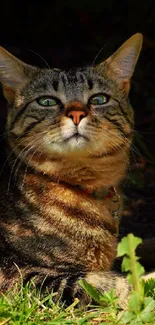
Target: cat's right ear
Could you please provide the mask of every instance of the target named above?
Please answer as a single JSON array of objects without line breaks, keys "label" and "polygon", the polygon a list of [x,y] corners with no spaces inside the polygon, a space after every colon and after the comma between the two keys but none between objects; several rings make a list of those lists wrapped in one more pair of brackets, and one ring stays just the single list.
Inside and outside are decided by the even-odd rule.
[{"label": "cat's right ear", "polygon": [[105,64],[106,64],[108,68],[109,74],[113,75],[117,77],[118,82],[122,84],[124,89],[128,91],[129,91],[130,85],[130,80],[133,74],[137,61],[139,57],[142,46],[143,38],[142,34],[138,33],[131,37],[113,54],[104,62],[99,65],[100,66],[102,70],[102,65],[104,68]]},{"label": "cat's right ear", "polygon": [[15,93],[20,89],[24,87],[29,80],[28,73],[28,71],[34,68],[24,63],[15,57],[7,51],[4,48],[0,47],[0,81],[2,85],[4,95],[6,99],[9,103],[12,103],[14,99]]}]

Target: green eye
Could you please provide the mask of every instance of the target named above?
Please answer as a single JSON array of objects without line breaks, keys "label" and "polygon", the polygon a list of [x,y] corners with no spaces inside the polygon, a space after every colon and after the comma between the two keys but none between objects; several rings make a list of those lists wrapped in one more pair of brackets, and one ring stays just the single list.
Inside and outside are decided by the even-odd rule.
[{"label": "green eye", "polygon": [[56,99],[51,97],[41,97],[37,99],[38,104],[45,107],[55,106],[59,104],[58,103]]},{"label": "green eye", "polygon": [[93,105],[102,105],[108,102],[109,98],[109,96],[104,94],[98,94],[100,95],[96,95],[90,98],[89,103]]}]

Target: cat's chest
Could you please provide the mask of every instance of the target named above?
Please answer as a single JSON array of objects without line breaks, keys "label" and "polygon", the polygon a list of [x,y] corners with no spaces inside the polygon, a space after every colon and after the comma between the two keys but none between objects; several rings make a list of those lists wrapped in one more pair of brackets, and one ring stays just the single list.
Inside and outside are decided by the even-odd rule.
[{"label": "cat's chest", "polygon": [[[51,246],[53,245],[53,238],[61,239],[62,244],[58,243],[56,250],[60,250],[62,254],[67,256],[67,259],[71,258],[83,264],[87,265],[88,269],[101,269],[111,264],[111,260],[113,259],[115,254],[116,234],[116,227],[114,219],[111,215],[106,203],[100,199],[92,198],[78,191],[73,191],[72,188],[63,186],[60,184],[41,183],[40,187],[35,181],[33,184],[31,179],[31,191],[27,191],[26,196],[29,206],[36,206],[36,210],[31,215],[31,220],[37,232],[42,236],[48,236]],[[63,251],[62,247],[66,249]]]},{"label": "cat's chest", "polygon": [[75,263],[80,263],[90,270],[99,269],[105,269],[109,268],[115,255],[116,237],[116,230],[115,223],[106,205],[103,201],[90,198],[85,195],[81,195],[77,190],[76,194],[71,188],[66,188],[57,184],[51,184],[33,176],[27,176],[27,181],[19,195],[14,195],[15,200],[11,202],[12,206],[8,209],[7,216],[3,220],[3,228],[6,238],[14,248],[21,251],[22,255],[26,257],[29,261],[33,260],[40,263],[51,267],[53,262],[59,259],[61,263],[65,260]]},{"label": "cat's chest", "polygon": [[[68,185],[51,182],[47,179],[42,180],[42,179],[37,178],[33,175],[27,175],[27,182],[23,188],[21,198],[19,203],[22,210],[26,209],[31,210],[31,217],[32,215],[35,221],[35,215],[37,216],[36,227],[39,219],[41,224],[48,224],[54,226],[54,222],[58,226],[60,222],[62,227],[68,227],[68,231],[75,224],[81,227],[82,223],[87,227],[97,228],[95,227],[104,228],[106,224],[114,227],[115,223],[111,214],[111,199],[109,199],[109,192],[100,190],[91,191],[91,193],[87,190],[83,190],[81,187]],[[111,189],[107,190],[111,192]]]}]

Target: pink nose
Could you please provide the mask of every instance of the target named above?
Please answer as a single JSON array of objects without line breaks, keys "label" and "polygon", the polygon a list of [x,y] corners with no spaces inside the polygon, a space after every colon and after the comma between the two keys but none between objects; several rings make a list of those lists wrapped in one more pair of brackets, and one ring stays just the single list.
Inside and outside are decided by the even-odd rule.
[{"label": "pink nose", "polygon": [[78,111],[78,110],[76,111],[72,110],[68,112],[67,116],[72,119],[75,125],[78,125],[83,118],[87,115],[86,112],[82,111]]}]

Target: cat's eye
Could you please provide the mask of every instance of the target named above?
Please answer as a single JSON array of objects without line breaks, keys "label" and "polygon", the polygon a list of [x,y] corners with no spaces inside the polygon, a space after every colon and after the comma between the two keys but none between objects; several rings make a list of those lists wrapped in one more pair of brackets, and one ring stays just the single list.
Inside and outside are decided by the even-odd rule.
[{"label": "cat's eye", "polygon": [[96,105],[103,105],[109,101],[109,96],[105,94],[100,94],[92,96],[89,100],[89,104]]},{"label": "cat's eye", "polygon": [[44,96],[45,97],[41,97],[37,99],[38,104],[45,107],[55,106],[59,104],[58,103],[57,99],[56,99],[52,97],[48,97]]}]

